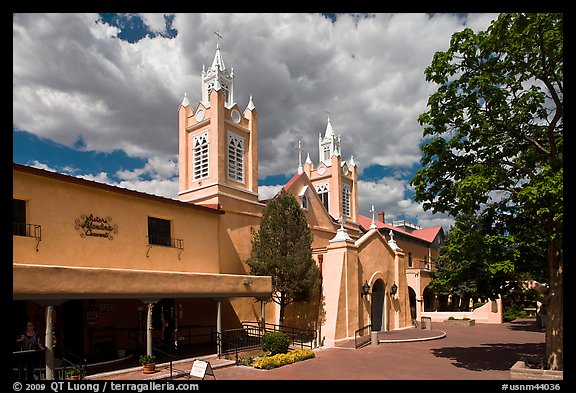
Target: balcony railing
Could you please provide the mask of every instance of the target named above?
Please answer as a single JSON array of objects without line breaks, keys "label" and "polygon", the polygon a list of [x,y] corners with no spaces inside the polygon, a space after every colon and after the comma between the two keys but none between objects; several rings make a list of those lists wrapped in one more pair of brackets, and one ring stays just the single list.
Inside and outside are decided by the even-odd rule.
[{"label": "balcony railing", "polygon": [[433,265],[431,261],[426,261],[422,259],[418,259],[414,258],[412,260],[412,267],[407,264],[407,268],[410,269],[418,269],[427,271],[431,271],[433,269]]},{"label": "balcony railing", "polygon": [[36,251],[38,251],[38,246],[41,239],[41,226],[36,224],[17,223],[13,223],[13,236],[21,236],[34,238],[37,240],[36,247]]},{"label": "balcony railing", "polygon": [[163,234],[155,234],[151,233],[147,236],[148,242],[148,251],[146,255],[148,258],[149,252],[152,246],[161,246],[166,247],[175,248],[179,250],[178,258],[180,259],[181,252],[184,248],[183,243],[183,239],[177,238],[172,238]]}]

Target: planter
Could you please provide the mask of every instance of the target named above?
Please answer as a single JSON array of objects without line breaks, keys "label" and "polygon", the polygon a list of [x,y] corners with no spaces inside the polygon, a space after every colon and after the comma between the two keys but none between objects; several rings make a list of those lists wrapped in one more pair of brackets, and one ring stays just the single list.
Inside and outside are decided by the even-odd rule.
[{"label": "planter", "polygon": [[155,363],[150,363],[146,364],[143,364],[142,367],[142,371],[144,374],[148,374],[153,373],[156,371],[155,367]]},{"label": "planter", "polygon": [[442,322],[455,326],[474,326],[475,324],[475,320],[473,319],[467,319],[469,320],[461,319],[447,319],[449,320],[445,320]]},{"label": "planter", "polygon": [[563,380],[563,371],[545,370],[547,369],[534,368],[527,366],[524,361],[517,361],[510,370],[510,379],[515,380]]}]

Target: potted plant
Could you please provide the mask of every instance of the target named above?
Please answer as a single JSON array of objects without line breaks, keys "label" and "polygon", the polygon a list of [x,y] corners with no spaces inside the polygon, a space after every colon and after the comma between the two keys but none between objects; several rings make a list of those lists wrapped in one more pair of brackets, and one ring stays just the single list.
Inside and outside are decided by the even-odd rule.
[{"label": "potted plant", "polygon": [[73,380],[79,380],[81,377],[82,371],[80,367],[75,365],[75,366],[72,367],[66,370],[65,375],[66,379]]},{"label": "potted plant", "polygon": [[143,373],[151,373],[155,372],[155,355],[149,355],[145,354],[140,356],[139,361],[142,364],[143,368]]}]

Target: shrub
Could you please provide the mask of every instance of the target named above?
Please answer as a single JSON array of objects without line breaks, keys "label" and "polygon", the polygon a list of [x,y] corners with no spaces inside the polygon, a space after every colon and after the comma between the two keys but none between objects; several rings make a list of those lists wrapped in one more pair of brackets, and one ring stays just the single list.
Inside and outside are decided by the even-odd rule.
[{"label": "shrub", "polygon": [[281,353],[271,356],[265,356],[261,357],[255,362],[253,366],[260,369],[270,369],[293,363],[299,361],[314,358],[315,354],[312,350],[308,349],[297,350],[291,351],[287,353]]},{"label": "shrub", "polygon": [[147,364],[154,363],[155,361],[155,355],[141,355],[139,359],[139,361],[142,365]]},{"label": "shrub", "polygon": [[269,351],[270,355],[283,354],[287,353],[290,345],[290,338],[284,333],[279,331],[277,332],[271,332],[265,333],[262,337],[261,344],[263,351]]},{"label": "shrub", "polygon": [[66,370],[65,375],[68,377],[80,375],[82,374],[82,369],[78,366],[75,365],[69,369]]}]

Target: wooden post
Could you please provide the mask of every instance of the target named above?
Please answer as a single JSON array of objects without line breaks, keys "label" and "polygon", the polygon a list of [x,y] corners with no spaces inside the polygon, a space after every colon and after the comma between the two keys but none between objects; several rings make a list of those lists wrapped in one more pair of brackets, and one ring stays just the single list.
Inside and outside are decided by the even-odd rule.
[{"label": "wooden post", "polygon": [[217,307],[217,321],[216,325],[217,333],[217,337],[219,338],[217,341],[217,351],[219,356],[222,352],[221,333],[222,335],[221,320],[221,301],[219,298],[217,301],[216,299]]},{"label": "wooden post", "polygon": [[153,355],[152,342],[152,313],[154,305],[154,303],[148,303],[147,306],[147,353],[148,357]]},{"label": "wooden post", "polygon": [[53,322],[52,318],[54,309],[52,305],[48,305],[46,308],[46,313],[45,318],[46,322],[45,337],[45,345],[46,349],[45,354],[46,380],[55,380],[55,370],[54,353],[53,346],[54,348],[53,333]]}]

